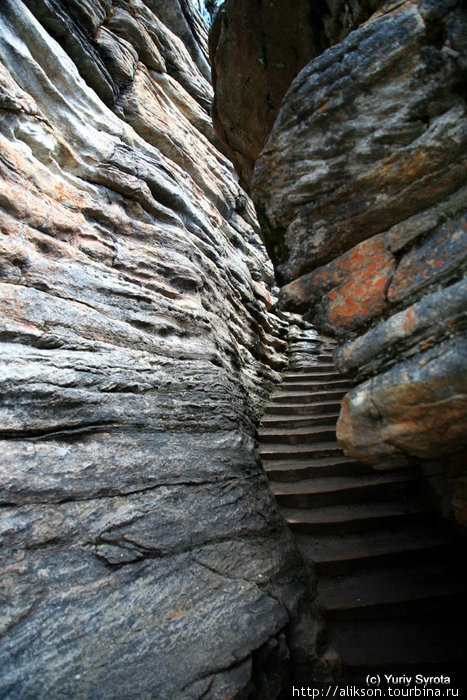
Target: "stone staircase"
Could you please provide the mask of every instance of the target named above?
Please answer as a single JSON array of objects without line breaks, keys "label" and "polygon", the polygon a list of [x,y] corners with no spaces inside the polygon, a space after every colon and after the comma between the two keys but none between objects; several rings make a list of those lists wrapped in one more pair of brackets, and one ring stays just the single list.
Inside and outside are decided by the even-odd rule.
[{"label": "stone staircase", "polygon": [[[335,427],[342,397],[352,384],[334,370],[331,342],[323,348],[315,341],[307,351],[301,347],[299,367],[288,369],[270,402],[260,428],[261,458],[273,491],[285,517],[295,535],[304,557],[317,572],[317,594],[325,622],[319,662],[296,682],[309,683],[339,679],[343,682],[363,680],[368,672],[404,674],[427,673],[431,675],[452,674],[460,684],[467,647],[465,620],[466,596],[462,561],[465,550],[462,540],[441,520],[425,490],[425,479],[414,469],[380,473],[361,463],[345,457],[336,442]],[[303,331],[296,341],[303,343]]]}]

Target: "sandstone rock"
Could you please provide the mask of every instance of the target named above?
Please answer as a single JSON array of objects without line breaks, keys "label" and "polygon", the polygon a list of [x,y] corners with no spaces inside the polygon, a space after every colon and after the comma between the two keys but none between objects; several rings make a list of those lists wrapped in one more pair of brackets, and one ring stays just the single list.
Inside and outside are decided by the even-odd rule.
[{"label": "sandstone rock", "polygon": [[[466,42],[467,14],[459,1],[423,0],[388,5],[340,42],[311,61],[298,75],[285,96],[271,134],[255,166],[252,191],[284,281],[280,296],[281,307],[300,311],[323,332],[338,338],[342,345],[335,352],[340,370],[362,382],[344,399],[337,433],[346,454],[384,469],[465,452],[467,404],[465,392],[465,322],[466,316],[465,259],[467,154],[467,121],[465,108]],[[456,512],[463,512],[457,501]]]},{"label": "sandstone rock", "polygon": [[272,229],[283,235],[290,255],[280,269],[287,282],[340,255],[362,241],[441,201],[465,183],[466,173],[467,122],[464,101],[458,87],[464,79],[464,67],[455,48],[454,24],[465,26],[465,12],[442,2],[434,3],[439,15],[435,20],[423,3],[407,2],[374,16],[342,41],[309,63],[296,78],[286,95],[273,130],[255,168],[253,196]]},{"label": "sandstone rock", "polygon": [[412,359],[401,362],[389,370],[363,383],[347,394],[342,403],[342,410],[337,426],[337,436],[347,455],[371,462],[379,469],[408,465],[411,457],[430,459],[464,451],[467,444],[465,429],[467,422],[467,340],[465,333],[452,340],[448,340]]},{"label": "sandstone rock", "polygon": [[451,286],[423,297],[420,301],[399,312],[394,314],[371,329],[366,333],[340,346],[336,354],[336,363],[341,372],[360,375],[371,374],[398,362],[401,357],[413,355],[436,344],[465,327],[467,316],[467,280],[463,279]]},{"label": "sandstone rock", "polygon": [[274,273],[259,237],[252,204],[241,191],[232,168],[211,143],[205,108],[210,99],[210,87],[182,42],[153,11],[159,3],[133,0],[110,9],[110,3],[4,0],[0,12],[0,304],[1,479],[2,603],[0,653],[0,695],[5,698],[128,697],[188,698],[233,696],[255,686],[256,661],[275,663],[282,679],[291,642],[284,633],[303,593],[305,575],[299,555],[270,494],[256,455],[255,432],[265,398],[285,361],[284,323],[268,311],[274,302]]},{"label": "sandstone rock", "polygon": [[309,0],[299,0],[293,3],[283,1],[251,3],[247,0],[226,0],[215,15],[210,34],[210,49],[215,97],[212,111],[214,124],[220,139],[224,142],[245,186],[249,188],[255,162],[272,128],[284,95],[294,78],[307,62],[347,34],[366,18],[380,4],[379,0],[365,0],[348,3],[342,1],[322,3],[319,8]]},{"label": "sandstone rock", "polygon": [[327,265],[303,276],[283,287],[280,294],[280,303],[283,308],[301,309],[313,315],[314,323],[324,332],[339,336],[346,335],[385,313],[388,307],[386,291],[394,273],[396,266],[394,257],[388,249],[384,237],[376,236],[369,240],[365,241]]},{"label": "sandstone rock", "polygon": [[445,222],[426,238],[421,244],[416,246],[403,256],[391,282],[388,292],[389,301],[395,303],[411,298],[429,285],[449,282],[450,279],[458,277],[461,272],[467,268],[467,213],[463,213],[460,217]]},{"label": "sandstone rock", "polygon": [[164,0],[148,0],[146,4],[153,13],[176,35],[181,39],[195,64],[206,79],[210,81],[210,70],[207,47],[207,26],[197,10],[190,0],[178,0],[168,3]]}]

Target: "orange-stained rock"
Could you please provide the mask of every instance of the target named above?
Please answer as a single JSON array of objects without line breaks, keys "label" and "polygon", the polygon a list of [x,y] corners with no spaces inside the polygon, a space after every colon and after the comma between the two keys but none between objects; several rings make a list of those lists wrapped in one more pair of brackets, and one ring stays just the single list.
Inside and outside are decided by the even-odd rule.
[{"label": "orange-stained rock", "polygon": [[462,331],[467,321],[467,278],[462,278],[459,282],[425,295],[419,301],[407,308],[393,314],[356,338],[349,340],[338,348],[336,355],[336,364],[342,372],[363,377],[386,368],[397,363],[405,356],[412,356],[422,350],[441,342],[446,338]]},{"label": "orange-stained rock", "polygon": [[414,246],[407,254],[403,256],[389,288],[388,295],[390,302],[396,303],[419,294],[426,286],[442,283],[446,284],[454,277],[459,276],[459,269],[467,266],[467,212],[463,212],[460,216],[443,223],[438,227],[419,244]]},{"label": "orange-stained rock", "polygon": [[381,236],[363,242],[327,265],[303,276],[283,287],[280,294],[280,305],[285,308],[308,310],[311,306],[314,323],[323,331],[340,336],[357,330],[385,312],[387,308],[386,291],[396,267],[394,256],[388,249],[385,238]]}]

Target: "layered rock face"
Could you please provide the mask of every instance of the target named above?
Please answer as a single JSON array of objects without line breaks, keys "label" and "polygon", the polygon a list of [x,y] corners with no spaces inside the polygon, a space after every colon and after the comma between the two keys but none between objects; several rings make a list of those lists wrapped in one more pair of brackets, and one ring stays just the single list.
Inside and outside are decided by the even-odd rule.
[{"label": "layered rock face", "polygon": [[466,342],[467,292],[466,280],[467,248],[466,180],[467,128],[465,97],[467,15],[459,3],[405,2],[384,9],[340,43],[306,66],[289,90],[272,134],[255,168],[254,198],[278,236],[281,232],[289,255],[280,269],[286,283],[280,295],[284,307],[306,310],[321,329],[342,340],[336,357],[341,370],[357,377],[361,383],[345,397],[337,432],[346,453],[382,468],[405,465],[413,458],[428,460],[462,452],[467,446],[467,346]]},{"label": "layered rock face", "polygon": [[209,41],[215,96],[212,111],[214,125],[236,167],[245,187],[250,187],[255,162],[271,130],[285,93],[293,79],[306,64],[326,48],[340,40],[365,19],[381,4],[381,0],[355,0],[349,3],[342,0],[327,0],[319,5],[311,0],[274,0],[226,0],[215,16]]},{"label": "layered rock face", "polygon": [[[461,514],[463,453],[467,447],[466,266],[467,256],[467,125],[465,103],[467,17],[463,5],[455,0],[414,0],[386,5],[357,29],[309,63],[293,82],[284,99],[271,134],[255,165],[252,194],[276,254],[276,263],[282,279],[281,303],[284,308],[306,312],[319,329],[341,340],[337,356],[339,367],[359,380],[359,385],[345,397],[337,432],[346,453],[382,468],[398,467],[420,459],[422,464],[447,466],[451,459],[457,475],[457,510]],[[284,24],[284,36],[293,26]]]},{"label": "layered rock face", "polygon": [[0,695],[4,698],[230,697],[258,683],[273,684],[287,658],[288,646],[283,631],[302,594],[302,563],[266,486],[256,455],[255,431],[265,397],[284,362],[281,322],[269,312],[273,271],[260,240],[252,204],[240,191],[231,166],[217,149],[207,111],[213,94],[207,79],[206,28],[188,1],[62,2],[55,0],[4,0],[0,9],[0,202],[1,396],[2,602],[0,656]]}]

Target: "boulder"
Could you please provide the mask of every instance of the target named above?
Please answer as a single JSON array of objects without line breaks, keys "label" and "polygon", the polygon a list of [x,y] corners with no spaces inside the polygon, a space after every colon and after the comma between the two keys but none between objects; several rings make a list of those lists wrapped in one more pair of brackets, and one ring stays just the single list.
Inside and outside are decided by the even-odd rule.
[{"label": "boulder", "polygon": [[466,443],[465,430],[467,418],[467,337],[463,332],[455,339],[446,341],[414,358],[400,362],[392,368],[359,385],[344,397],[340,416],[337,426],[337,437],[348,456],[369,461],[378,469],[410,465],[410,457],[429,459],[464,452]]}]

